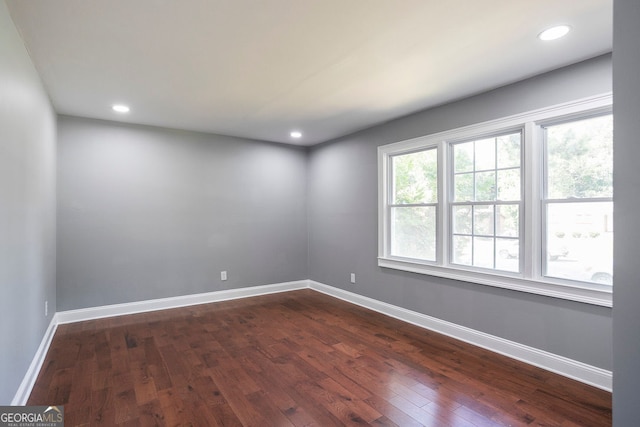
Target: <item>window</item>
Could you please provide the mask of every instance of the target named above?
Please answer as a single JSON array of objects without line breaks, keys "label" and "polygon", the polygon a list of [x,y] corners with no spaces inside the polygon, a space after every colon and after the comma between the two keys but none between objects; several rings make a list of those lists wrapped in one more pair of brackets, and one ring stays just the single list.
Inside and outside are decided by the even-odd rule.
[{"label": "window", "polygon": [[544,210],[545,214],[545,249],[546,255],[545,276],[612,285],[613,245],[613,229],[612,225],[613,205],[612,158],[613,116],[607,115],[543,127],[546,157]]},{"label": "window", "polygon": [[391,157],[392,177],[392,188],[390,205],[391,229],[391,239],[390,254],[395,256],[430,261],[436,261],[436,226],[438,185],[437,174],[437,150],[432,148],[418,152],[400,155]]},{"label": "window", "polygon": [[606,306],[611,306],[613,225],[612,132],[611,95],[606,95],[379,147],[379,266],[386,267],[552,296]]},{"label": "window", "polygon": [[517,272],[521,270],[519,263],[521,194],[521,132],[503,135],[459,143],[451,144],[453,164],[452,168],[453,196],[450,204],[452,212],[452,250],[451,263],[507,271]]}]

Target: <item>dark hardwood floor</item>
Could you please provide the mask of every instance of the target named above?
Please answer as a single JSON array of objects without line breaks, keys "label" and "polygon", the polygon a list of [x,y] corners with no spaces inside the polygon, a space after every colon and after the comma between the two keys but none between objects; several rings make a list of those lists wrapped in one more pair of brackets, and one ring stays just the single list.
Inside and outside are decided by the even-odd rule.
[{"label": "dark hardwood floor", "polygon": [[59,326],[28,403],[32,405],[64,405],[66,425],[145,426],[163,425],[222,426],[335,426],[339,425],[458,426],[611,426],[611,394],[586,385],[309,290],[304,290],[238,300],[76,323]]}]

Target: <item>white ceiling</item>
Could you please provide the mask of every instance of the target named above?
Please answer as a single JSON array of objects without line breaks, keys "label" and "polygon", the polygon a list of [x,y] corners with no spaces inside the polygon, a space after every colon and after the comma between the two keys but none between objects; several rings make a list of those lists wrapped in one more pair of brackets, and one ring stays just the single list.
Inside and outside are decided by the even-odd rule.
[{"label": "white ceiling", "polygon": [[[612,0],[55,0],[7,0],[8,7],[58,112],[64,114],[216,133],[271,141],[309,145],[338,137],[406,114],[500,86],[611,51],[612,47]],[[566,38],[553,42],[542,42],[535,37],[541,30],[558,23],[568,23],[574,29]],[[131,113],[117,116],[110,108],[115,102],[131,105]],[[295,128],[305,133],[299,141],[293,141],[288,134]]]}]

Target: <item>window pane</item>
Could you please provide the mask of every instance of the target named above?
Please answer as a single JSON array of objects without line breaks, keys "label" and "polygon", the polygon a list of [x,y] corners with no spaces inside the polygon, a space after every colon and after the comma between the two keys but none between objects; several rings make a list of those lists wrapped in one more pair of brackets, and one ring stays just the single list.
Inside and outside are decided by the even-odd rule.
[{"label": "window pane", "polygon": [[519,237],[519,205],[498,205],[496,208],[496,235],[503,237]]},{"label": "window pane", "polygon": [[602,202],[600,203],[550,203],[547,208],[547,234],[546,253],[547,261],[546,276],[590,282],[611,284],[613,276],[612,272],[613,254],[613,228],[612,224],[613,202]]},{"label": "window pane", "polygon": [[494,238],[477,237],[473,237],[473,244],[474,245],[473,252],[473,265],[477,267],[490,268],[494,268]]},{"label": "window pane", "polygon": [[509,169],[505,170],[501,170],[497,171],[498,200],[505,201],[519,201],[521,197],[520,169]]},{"label": "window pane", "polygon": [[497,239],[496,241],[496,251],[498,255],[496,258],[496,269],[513,272],[519,272],[519,241],[515,239]]},{"label": "window pane", "polygon": [[465,265],[472,265],[472,238],[467,236],[453,236],[453,263]]},{"label": "window pane", "polygon": [[520,132],[515,134],[505,135],[497,138],[497,168],[504,168],[519,167],[521,159],[521,136]]},{"label": "window pane", "polygon": [[[455,155],[453,161],[462,163],[473,157],[473,169],[466,163],[462,166],[454,163],[454,201],[458,203],[468,201],[481,202],[473,206],[458,205],[453,207],[452,263],[513,272],[520,272],[519,253],[520,218],[521,182],[521,131],[511,134],[477,140],[467,143],[452,145]],[[503,259],[498,259],[497,248],[509,256]],[[496,200],[513,202],[508,205],[495,204]],[[473,145],[473,156],[468,152]],[[504,237],[497,240],[497,236]]]},{"label": "window pane", "polygon": [[487,139],[475,141],[475,170],[478,171],[495,169],[495,160],[496,156],[495,147],[495,138],[489,138]]},{"label": "window pane", "polygon": [[427,207],[395,207],[391,209],[391,255],[416,259],[432,261],[436,261],[436,208],[432,206]]},{"label": "window pane", "polygon": [[495,200],[496,196],[496,187],[495,182],[496,172],[484,172],[475,174],[476,180],[475,187],[475,201],[491,201]]},{"label": "window pane", "polygon": [[553,126],[546,127],[547,171],[547,185],[548,199],[608,197],[612,197],[613,189],[612,179],[613,163],[612,159],[613,143],[613,116],[609,115]]},{"label": "window pane", "polygon": [[472,219],[471,215],[472,211],[472,206],[453,206],[453,232],[457,234],[472,234]]},{"label": "window pane", "polygon": [[454,173],[464,172],[468,172],[473,171],[473,164],[474,160],[473,153],[473,142],[467,142],[453,145],[454,155]]},{"label": "window pane", "polygon": [[454,175],[455,184],[454,199],[456,201],[474,201],[474,185],[473,181],[474,173],[466,173],[464,174],[458,174]]},{"label": "window pane", "polygon": [[431,203],[437,202],[437,149],[432,149],[423,151],[392,157],[393,181],[393,204],[408,204]]},{"label": "window pane", "polygon": [[474,216],[474,235],[494,235],[494,219],[493,212],[494,214],[493,204],[488,206],[473,206]]}]

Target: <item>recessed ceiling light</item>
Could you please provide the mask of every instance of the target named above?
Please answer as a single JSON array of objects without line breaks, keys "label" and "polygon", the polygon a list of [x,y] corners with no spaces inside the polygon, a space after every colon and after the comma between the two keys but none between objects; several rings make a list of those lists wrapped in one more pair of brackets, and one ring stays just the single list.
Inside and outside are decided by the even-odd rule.
[{"label": "recessed ceiling light", "polygon": [[297,139],[302,137],[302,133],[299,131],[292,131],[290,134],[291,137]]},{"label": "recessed ceiling light", "polygon": [[545,41],[549,41],[558,39],[568,34],[571,28],[567,25],[558,25],[560,26],[555,26],[547,29],[541,32],[538,36],[539,39]]},{"label": "recessed ceiling light", "polygon": [[120,104],[116,104],[118,105],[113,105],[112,108],[115,112],[122,113],[127,113],[131,110],[130,109],[128,106]]}]

